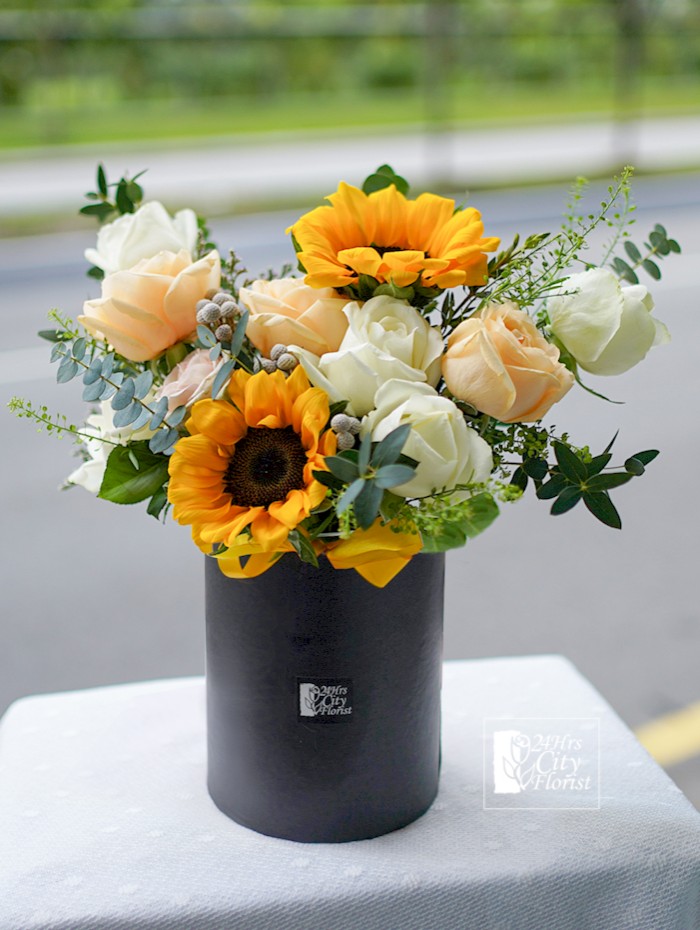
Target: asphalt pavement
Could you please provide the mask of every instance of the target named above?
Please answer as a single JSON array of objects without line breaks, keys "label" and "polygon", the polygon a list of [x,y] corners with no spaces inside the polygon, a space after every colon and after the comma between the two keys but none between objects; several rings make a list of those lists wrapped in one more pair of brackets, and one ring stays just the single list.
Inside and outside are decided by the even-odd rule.
[{"label": "asphalt pavement", "polygon": [[[700,701],[700,611],[697,592],[699,503],[694,477],[700,450],[697,414],[700,397],[700,315],[697,270],[700,263],[700,177],[692,176],[640,180],[636,186],[638,239],[658,220],[683,244],[683,255],[668,260],[663,281],[653,286],[657,316],[667,324],[674,339],[626,375],[613,379],[591,379],[592,386],[626,403],[616,407],[575,389],[552,412],[552,419],[576,441],[600,451],[619,427],[618,458],[648,447],[663,450],[646,475],[615,494],[624,523],[622,533],[601,526],[581,508],[556,519],[530,495],[510,507],[484,536],[448,556],[446,650],[448,658],[561,652],[574,661],[632,727]],[[0,421],[3,439],[0,466],[1,533],[0,710],[19,695],[134,680],[200,673],[203,667],[203,564],[185,529],[157,523],[138,507],[119,507],[96,500],[80,488],[59,494],[58,487],[75,465],[70,445],[36,433],[31,423],[14,419],[5,408],[6,399],[18,393],[78,420],[85,414],[78,385],[56,386],[46,350],[32,337],[53,305],[74,316],[85,298],[95,295],[95,283],[84,277],[83,248],[93,242],[93,231],[0,241],[0,313],[4,327],[0,363]],[[485,192],[474,201],[484,214],[487,233],[503,237],[551,229],[560,215],[564,192],[560,188]],[[253,274],[292,258],[284,229],[296,212],[240,217],[215,223],[215,233],[223,247],[236,246]],[[700,763],[691,756],[669,769],[686,793],[700,805]],[[356,183],[374,166],[370,160],[345,178]],[[394,168],[410,175],[410,168],[394,157]]]}]

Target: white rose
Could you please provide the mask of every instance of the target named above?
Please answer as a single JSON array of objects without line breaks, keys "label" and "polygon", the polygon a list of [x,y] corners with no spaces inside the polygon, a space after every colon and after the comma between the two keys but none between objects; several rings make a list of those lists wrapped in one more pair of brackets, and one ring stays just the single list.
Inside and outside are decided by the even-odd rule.
[{"label": "white rose", "polygon": [[196,214],[190,209],[183,209],[171,218],[162,204],[155,200],[144,204],[133,214],[125,214],[116,220],[101,227],[97,236],[97,248],[85,250],[85,256],[88,261],[104,270],[106,275],[133,268],[141,259],[149,259],[162,251],[177,253],[184,249],[193,256],[196,248],[198,233]]},{"label": "white rose", "polygon": [[[115,444],[127,445],[127,442],[149,439],[154,433],[147,425],[135,431],[128,426],[116,429],[113,424],[113,412],[110,399],[100,403],[100,413],[89,416],[82,431],[96,438],[85,440],[85,447],[90,457],[65,479],[67,484],[81,486],[95,495],[99,492],[106,468],[107,460]],[[143,399],[148,404],[154,398],[152,394]],[[105,442],[100,441],[100,437],[109,441]]]},{"label": "white rose", "polygon": [[670,336],[665,325],[651,316],[654,305],[650,292],[642,284],[622,287],[614,272],[603,268],[594,268],[572,275],[563,284],[563,289],[572,293],[549,298],[547,304],[553,333],[583,369],[597,375],[614,375],[623,373],[641,361],[652,347],[670,341]]},{"label": "white rose", "polygon": [[443,349],[442,336],[418,312],[405,301],[388,296],[378,296],[362,304],[354,302],[345,306],[342,311],[348,318],[349,326],[337,351],[318,356],[293,344],[288,349],[298,357],[312,383],[326,391],[332,401],[345,400],[349,402],[348,412],[361,417],[374,407],[374,396],[380,385],[391,379],[436,385],[440,377],[440,359]]},{"label": "white rose", "polygon": [[409,482],[391,489],[393,493],[406,497],[422,497],[436,490],[450,489],[460,484],[486,482],[493,468],[493,461],[490,446],[477,432],[466,425],[463,414],[450,399],[440,395],[428,384],[391,380],[380,387],[376,394],[376,409],[363,419],[362,434],[370,432],[373,441],[380,441],[402,424],[410,424],[411,429],[402,452],[418,462],[415,475]]},{"label": "white rose", "polygon": [[155,396],[156,401],[162,397],[167,397],[169,412],[173,412],[178,406],[184,405],[189,407],[202,398],[210,396],[213,383],[219,370],[225,362],[222,357],[213,362],[207,349],[197,349],[192,352],[176,365],[166,378]]}]

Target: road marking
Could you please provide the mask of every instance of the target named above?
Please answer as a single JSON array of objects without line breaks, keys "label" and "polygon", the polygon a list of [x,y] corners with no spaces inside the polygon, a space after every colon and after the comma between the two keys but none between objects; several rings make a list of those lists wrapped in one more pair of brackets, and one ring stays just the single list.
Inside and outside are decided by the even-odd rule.
[{"label": "road marking", "polygon": [[700,701],[682,709],[651,721],[637,729],[635,733],[640,742],[660,765],[669,767],[691,759],[700,755]]}]

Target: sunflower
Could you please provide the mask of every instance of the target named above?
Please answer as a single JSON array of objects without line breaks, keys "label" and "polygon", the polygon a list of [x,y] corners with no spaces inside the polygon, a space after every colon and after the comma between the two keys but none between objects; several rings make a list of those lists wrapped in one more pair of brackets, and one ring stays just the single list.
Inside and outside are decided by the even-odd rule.
[{"label": "sunflower", "polygon": [[168,495],[176,521],[191,526],[194,540],[203,552],[211,552],[213,544],[233,545],[240,534],[247,530],[253,542],[266,552],[277,551],[287,543],[288,536],[326,496],[326,488],[313,478],[313,470],[325,470],[324,456],[336,452],[335,434],[326,428],[329,418],[328,396],[321,389],[311,387],[300,365],[287,379],[281,371],[251,375],[237,369],[228,384],[228,399],[205,399],[194,404],[187,426],[190,435],[179,440],[170,461]]},{"label": "sunflower", "polygon": [[336,192],[327,198],[331,205],[318,207],[301,217],[288,231],[292,232],[298,259],[306,272],[306,283],[313,287],[349,288],[359,281],[359,275],[367,275],[382,283],[391,283],[398,287],[405,287],[419,281],[423,287],[451,288],[460,285],[478,286],[486,283],[488,274],[487,252],[495,251],[501,241],[497,238],[482,238],[483,230],[480,213],[472,208],[456,209],[453,200],[426,193],[410,201],[392,185],[367,195],[360,189],[341,182]]}]

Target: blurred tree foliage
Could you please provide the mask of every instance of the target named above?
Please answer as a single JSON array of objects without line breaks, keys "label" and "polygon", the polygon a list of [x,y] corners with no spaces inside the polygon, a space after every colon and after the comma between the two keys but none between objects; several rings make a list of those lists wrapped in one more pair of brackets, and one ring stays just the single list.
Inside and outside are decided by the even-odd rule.
[{"label": "blurred tree foliage", "polygon": [[288,0],[284,3],[232,0],[4,0],[0,15],[0,109],[78,110],[137,100],[198,100],[221,97],[269,100],[300,92],[345,98],[375,92],[416,94],[416,109],[431,101],[446,114],[455,95],[534,87],[546,94],[550,87],[602,88],[626,108],[635,107],[639,77],[695,81],[700,67],[700,0],[430,0],[424,3],[387,0],[364,4],[332,0]]}]

